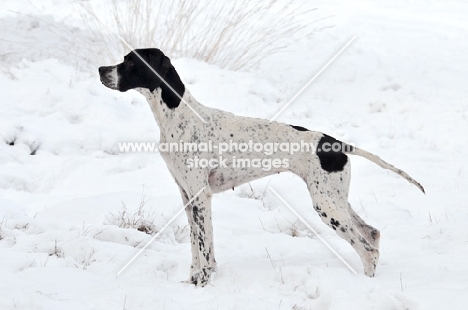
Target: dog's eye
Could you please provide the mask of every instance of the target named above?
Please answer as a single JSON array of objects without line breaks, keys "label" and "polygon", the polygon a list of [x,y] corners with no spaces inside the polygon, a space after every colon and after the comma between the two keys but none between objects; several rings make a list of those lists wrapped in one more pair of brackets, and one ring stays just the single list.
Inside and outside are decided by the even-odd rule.
[{"label": "dog's eye", "polygon": [[130,60],[127,60],[125,63],[126,67],[128,68],[132,68],[134,66],[134,62]]}]

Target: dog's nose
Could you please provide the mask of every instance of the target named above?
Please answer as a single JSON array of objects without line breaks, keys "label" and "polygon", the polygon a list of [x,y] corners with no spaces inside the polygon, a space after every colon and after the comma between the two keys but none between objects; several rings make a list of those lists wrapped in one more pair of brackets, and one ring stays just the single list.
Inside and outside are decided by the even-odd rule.
[{"label": "dog's nose", "polygon": [[105,67],[99,67],[98,70],[99,74],[102,75],[104,73]]}]

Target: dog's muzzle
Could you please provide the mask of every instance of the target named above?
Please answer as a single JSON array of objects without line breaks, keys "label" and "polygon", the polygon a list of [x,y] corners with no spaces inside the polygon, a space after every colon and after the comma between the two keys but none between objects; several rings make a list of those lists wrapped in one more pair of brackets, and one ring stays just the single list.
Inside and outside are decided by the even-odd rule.
[{"label": "dog's muzzle", "polygon": [[109,88],[116,90],[118,90],[118,79],[117,70],[116,66],[103,66],[98,69],[100,77],[102,84]]}]

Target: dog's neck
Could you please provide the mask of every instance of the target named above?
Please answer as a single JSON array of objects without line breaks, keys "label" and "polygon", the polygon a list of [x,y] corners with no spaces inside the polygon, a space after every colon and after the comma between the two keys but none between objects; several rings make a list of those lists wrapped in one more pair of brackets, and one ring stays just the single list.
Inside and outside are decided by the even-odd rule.
[{"label": "dog's neck", "polygon": [[170,106],[165,102],[163,94],[164,90],[157,88],[152,91],[146,88],[136,88],[136,90],[144,96],[149,104],[156,121],[161,131],[162,136],[163,134],[163,129],[172,127],[170,126],[165,126],[170,122],[172,122],[177,115],[196,115],[192,112],[185,113],[187,112],[184,110],[190,109],[190,107],[194,108],[198,110],[202,106],[190,93],[185,87],[184,92],[181,97],[183,99],[178,98],[180,102],[175,108],[170,108]]}]

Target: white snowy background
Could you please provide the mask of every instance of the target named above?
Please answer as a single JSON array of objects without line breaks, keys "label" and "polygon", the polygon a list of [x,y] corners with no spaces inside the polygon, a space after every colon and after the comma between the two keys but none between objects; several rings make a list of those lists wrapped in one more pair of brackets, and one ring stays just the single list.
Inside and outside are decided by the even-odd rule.
[{"label": "white snowy background", "polygon": [[[188,278],[191,256],[186,217],[183,213],[121,276],[116,273],[152,236],[133,227],[122,227],[125,221],[144,219],[154,234],[183,206],[177,188],[158,153],[119,153],[118,143],[132,141],[157,142],[160,132],[143,97],[135,92],[119,93],[101,86],[97,72],[98,66],[119,63],[123,56],[102,63],[102,55],[85,54],[97,42],[78,13],[77,2],[53,0],[42,1],[6,0],[0,6],[0,309],[377,309],[466,309],[468,298],[468,169],[467,165],[468,143],[468,4],[465,0],[313,1],[315,9],[303,21],[316,22],[317,31],[243,71],[231,71],[197,60],[186,58],[173,59],[173,63],[192,94],[203,104],[247,116],[270,118],[353,36],[357,38],[277,120],[327,133],[368,150],[403,169],[425,186],[427,195],[421,194],[413,185],[367,161],[354,157],[350,201],[356,211],[369,223],[381,230],[381,255],[375,278],[364,277],[357,253],[317,218],[304,183],[296,175],[279,174],[213,197],[214,239],[218,269],[208,287],[200,288],[181,282]],[[359,273],[352,274],[266,187],[274,187]]]}]

